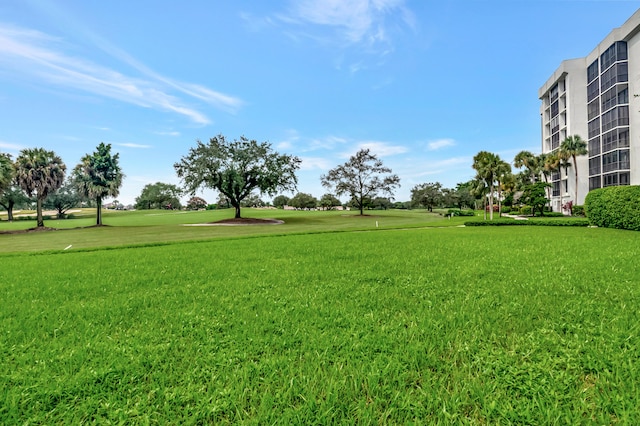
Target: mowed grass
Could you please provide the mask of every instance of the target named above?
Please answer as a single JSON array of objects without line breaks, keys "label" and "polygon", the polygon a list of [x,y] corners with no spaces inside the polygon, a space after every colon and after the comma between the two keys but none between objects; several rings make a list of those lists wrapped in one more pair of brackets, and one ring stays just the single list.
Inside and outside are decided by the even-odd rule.
[{"label": "mowed grass", "polygon": [[0,221],[0,249],[0,253],[49,250],[80,249],[134,245],[162,244],[179,241],[205,240],[219,238],[236,238],[260,235],[274,235],[298,233],[312,233],[431,226],[454,226],[463,224],[468,218],[456,218],[450,219],[422,210],[407,210],[371,211],[360,217],[357,212],[321,211],[290,211],[271,209],[242,209],[243,218],[270,218],[284,221],[283,225],[231,226],[189,226],[205,224],[233,217],[234,211],[230,209],[211,211],[168,211],[164,210],[142,211],[106,211],[103,220],[105,227],[95,227],[95,209],[84,209],[77,219],[45,220],[45,227],[58,229],[54,231],[15,234],[1,233],[5,231],[26,230],[35,226],[35,221]]},{"label": "mowed grass", "polygon": [[1,256],[0,363],[0,424],[109,423],[126,424],[386,424],[411,423],[472,424],[637,424],[640,419],[640,297],[638,264],[640,241],[636,233],[604,229],[520,227],[514,228],[452,228],[441,228],[284,235],[120,249]]}]

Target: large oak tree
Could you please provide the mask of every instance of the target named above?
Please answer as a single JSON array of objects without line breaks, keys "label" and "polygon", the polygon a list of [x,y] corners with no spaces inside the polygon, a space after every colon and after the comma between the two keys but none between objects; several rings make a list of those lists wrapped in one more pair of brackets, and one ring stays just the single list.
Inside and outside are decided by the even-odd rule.
[{"label": "large oak tree", "polygon": [[241,202],[255,191],[269,195],[274,195],[279,191],[295,191],[297,184],[296,172],[299,168],[301,161],[298,157],[276,153],[266,141],[261,143],[242,137],[238,140],[228,141],[222,134],[212,138],[206,144],[198,140],[196,146],[190,149],[189,153],[174,165],[177,175],[181,178],[185,188],[189,193],[193,194],[202,187],[213,189],[224,195],[235,209],[235,218],[241,218]]},{"label": "large oak tree", "polygon": [[383,165],[382,161],[368,149],[361,149],[344,164],[332,169],[325,175],[321,175],[321,184],[328,189],[334,189],[336,196],[346,195],[350,196],[351,200],[363,216],[364,205],[366,201],[374,198],[380,193],[388,195],[392,198],[394,189],[400,186],[400,180],[398,176],[392,173],[391,169]]}]

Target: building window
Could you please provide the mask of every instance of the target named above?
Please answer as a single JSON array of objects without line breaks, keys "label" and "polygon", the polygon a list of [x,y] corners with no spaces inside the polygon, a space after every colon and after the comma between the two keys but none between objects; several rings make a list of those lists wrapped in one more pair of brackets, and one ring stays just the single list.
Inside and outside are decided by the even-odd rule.
[{"label": "building window", "polygon": [[588,123],[588,135],[589,139],[590,139],[600,134],[600,120],[601,119],[597,118],[596,119]]},{"label": "building window", "polygon": [[601,158],[599,155],[598,157],[590,158],[589,161],[589,176],[598,175],[601,173]]},{"label": "building window", "polygon": [[553,86],[550,91],[550,99],[551,103],[558,99],[558,86],[557,84]]},{"label": "building window", "polygon": [[[629,121],[629,113],[628,106],[618,106],[602,115],[602,132],[607,132],[607,131],[619,126],[624,126],[628,125]],[[591,138],[591,132],[590,135]]]},{"label": "building window", "polygon": [[552,196],[560,196],[560,181],[555,181],[557,182],[553,182]]},{"label": "building window", "polygon": [[598,61],[599,60],[596,60],[588,67],[587,72],[587,81],[588,83],[592,82],[595,78],[597,78],[599,74]]},{"label": "building window", "polygon": [[630,185],[630,173],[628,172],[624,172],[619,174],[619,185]]},{"label": "building window", "polygon": [[600,88],[601,92],[605,91],[615,84],[621,82],[628,82],[628,66],[626,62],[622,62],[615,65],[608,70],[603,73],[600,82]]},{"label": "building window", "polygon": [[603,178],[603,187],[613,186],[617,186],[618,184],[618,176],[617,172],[612,174],[604,175]]},{"label": "building window", "polygon": [[[587,107],[588,115],[588,120],[590,120],[596,117],[600,114],[600,110],[599,108],[600,104],[596,99],[588,104],[588,109]],[[603,105],[604,105],[604,101],[603,100]]]},{"label": "building window", "polygon": [[560,143],[560,137],[559,133],[556,133],[552,135],[551,140],[551,149],[554,150],[558,148]]},{"label": "building window", "polygon": [[559,104],[556,100],[551,106],[551,116],[552,118],[558,115],[559,111]]},{"label": "building window", "polygon": [[599,136],[597,137],[589,140],[588,151],[589,156],[592,156],[599,155],[601,151],[600,146],[600,138]]},{"label": "building window", "polygon": [[589,190],[592,191],[590,190],[601,188],[601,177],[599,176],[595,176],[597,177],[593,177],[589,178]]},{"label": "building window", "polygon": [[[606,92],[602,94],[601,100],[602,108],[603,112],[619,104],[628,104],[628,90],[627,85],[622,86],[615,86]],[[590,109],[592,104],[589,104]],[[593,117],[589,117],[590,120]],[[588,110],[591,112],[591,109]]]},{"label": "building window", "polygon": [[600,86],[598,77],[594,81],[589,84],[587,88],[588,102],[590,102],[594,99],[597,98],[600,92],[599,90]]}]

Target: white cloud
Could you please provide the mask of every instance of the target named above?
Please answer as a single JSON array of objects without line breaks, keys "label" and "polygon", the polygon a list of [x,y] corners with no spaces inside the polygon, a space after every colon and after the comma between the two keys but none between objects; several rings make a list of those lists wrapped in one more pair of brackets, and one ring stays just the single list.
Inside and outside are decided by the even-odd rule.
[{"label": "white cloud", "polygon": [[365,141],[358,144],[358,150],[363,149],[369,149],[372,153],[381,157],[389,156],[394,155],[405,153],[408,151],[408,148],[403,146],[397,145],[392,145],[388,143],[384,142],[376,141]]},{"label": "white cloud", "polygon": [[331,163],[326,158],[318,157],[301,157],[302,162],[300,168],[302,171],[311,170],[328,170],[335,165]]},{"label": "white cloud", "polygon": [[1,141],[0,142],[0,148],[2,149],[16,152],[21,150],[25,148],[26,147],[17,144]]},{"label": "white cloud", "polygon": [[172,136],[176,137],[181,135],[181,133],[177,131],[158,131],[153,133],[163,136]]},{"label": "white cloud", "polygon": [[242,104],[242,100],[212,90],[196,84],[177,82],[157,74],[125,53],[105,42],[100,43],[102,48],[116,58],[121,60],[144,74],[146,78],[140,78],[129,76],[117,71],[83,59],[67,55],[61,51],[56,39],[38,31],[0,24],[0,64],[14,71],[19,77],[29,76],[38,80],[44,84],[51,84],[114,99],[143,107],[175,112],[188,118],[194,122],[203,125],[210,124],[211,120],[204,114],[169,92],[172,89],[230,112],[235,112]]},{"label": "white cloud", "polygon": [[438,140],[432,141],[428,143],[428,150],[433,151],[448,147],[455,146],[455,141],[452,139],[440,139]]},{"label": "white cloud", "polygon": [[150,148],[153,146],[149,145],[140,144],[132,143],[115,143],[115,145],[116,145],[124,147],[140,149],[145,149]]},{"label": "white cloud", "polygon": [[[300,37],[315,39],[326,43],[328,38],[308,33],[314,29],[310,24],[320,28],[328,28],[337,32],[337,38],[333,42],[343,46],[364,45],[376,52],[380,53],[380,49],[374,46],[383,45],[381,52],[385,54],[390,51],[391,39],[389,32],[389,20],[395,19],[401,21],[403,26],[413,29],[415,25],[415,19],[412,12],[406,7],[403,0],[291,0],[289,9],[286,13],[277,16],[278,20],[289,28],[294,27],[305,33],[292,34],[288,29],[287,34],[296,39]],[[355,71],[352,65],[351,72]]]}]

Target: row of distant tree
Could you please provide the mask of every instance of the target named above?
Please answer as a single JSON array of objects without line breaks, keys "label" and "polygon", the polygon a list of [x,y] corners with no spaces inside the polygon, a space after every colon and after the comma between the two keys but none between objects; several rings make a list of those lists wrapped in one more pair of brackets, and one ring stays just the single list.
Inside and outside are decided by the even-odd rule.
[{"label": "row of distant tree", "polygon": [[[559,149],[550,154],[535,155],[527,151],[520,152],[514,160],[514,166],[523,170],[516,174],[512,174],[511,165],[492,152],[481,151],[474,158],[475,178],[452,189],[443,188],[440,183],[422,183],[411,189],[411,203],[393,203],[394,192],[400,185],[400,178],[368,149],[361,149],[345,163],[337,166],[320,177],[321,184],[330,191],[318,200],[310,194],[298,193],[290,199],[283,195],[276,196],[273,201],[275,206],[287,205],[297,208],[331,208],[341,205],[338,196],[349,199],[348,205],[362,212],[367,208],[423,207],[429,210],[438,207],[477,207],[478,200],[489,204],[492,218],[494,201],[499,205],[514,202],[516,193],[520,192],[517,202],[541,209],[550,199],[548,179],[551,175],[576,164],[576,157],[586,154],[586,143],[578,136],[570,136],[561,143]],[[192,194],[186,208],[202,208],[208,204],[194,194],[204,188],[216,190],[220,195],[217,205],[235,208],[235,218],[241,218],[241,207],[266,205],[259,199],[259,194],[274,196],[279,192],[295,192],[297,184],[296,173],[301,163],[299,157],[274,152],[269,143],[245,139],[228,141],[220,134],[205,143],[199,141],[174,167],[183,187],[160,182],[145,186],[135,204],[136,209],[181,208],[180,198],[185,194]],[[61,214],[80,203],[96,205],[97,211],[97,225],[102,224],[101,208],[103,198],[118,196],[124,175],[118,163],[118,154],[111,154],[111,145],[101,143],[92,154],[86,154],[67,177],[66,166],[54,152],[39,148],[22,150],[14,162],[9,154],[0,153],[0,203],[9,213],[11,219],[14,205],[33,201],[36,205],[38,226],[43,226],[42,206],[54,208]],[[577,200],[577,170],[575,170]]]}]

